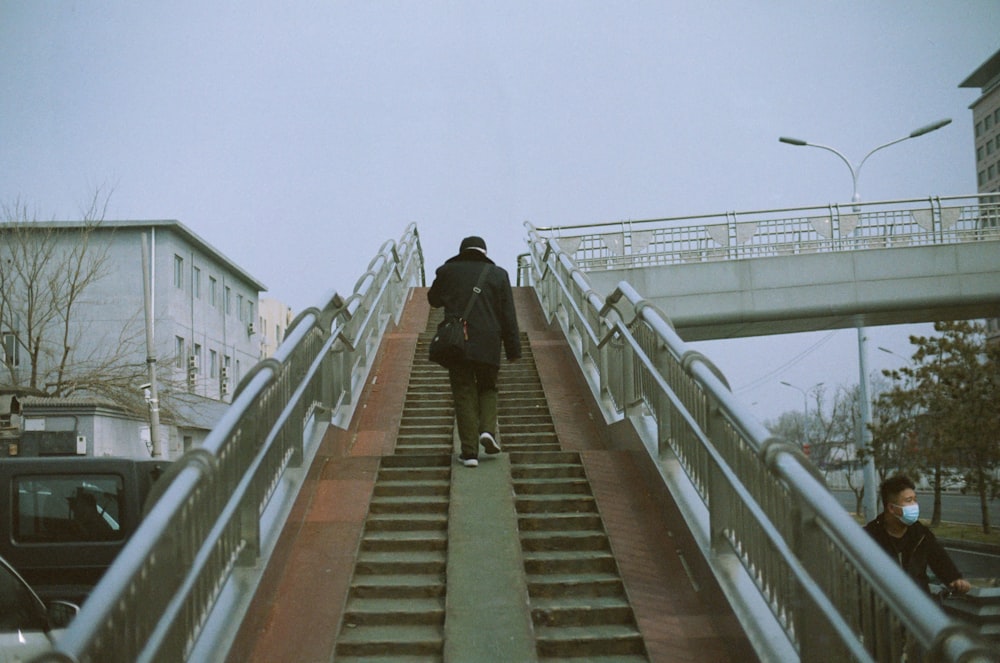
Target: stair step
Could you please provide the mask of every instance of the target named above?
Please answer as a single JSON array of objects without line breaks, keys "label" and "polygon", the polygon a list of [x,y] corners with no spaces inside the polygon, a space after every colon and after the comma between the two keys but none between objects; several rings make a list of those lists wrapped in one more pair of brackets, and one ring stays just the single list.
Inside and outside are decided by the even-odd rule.
[{"label": "stair step", "polygon": [[529,576],[527,580],[528,591],[533,604],[537,599],[552,598],[565,599],[571,597],[619,596],[624,595],[624,586],[619,576],[615,573],[594,573],[564,574],[546,573]]},{"label": "stair step", "polygon": [[444,601],[438,597],[409,599],[351,598],[346,607],[343,620],[345,625],[351,624],[356,626],[403,625],[443,625],[445,618]]},{"label": "stair step", "polygon": [[566,552],[542,551],[524,551],[524,563],[527,574],[538,574],[617,573],[617,566],[613,557],[609,554],[598,551]]},{"label": "stair step", "polygon": [[440,656],[443,650],[443,627],[436,625],[397,626],[352,626],[346,623],[337,641],[336,652],[339,661],[341,656],[424,656],[433,655]]},{"label": "stair step", "polygon": [[561,532],[557,533],[541,532],[521,533],[521,543],[523,550],[535,552],[580,551],[610,551],[610,546],[606,534],[602,531],[586,531],[582,532]]},{"label": "stair step", "polygon": [[513,483],[516,494],[521,495],[550,495],[554,494],[573,495],[591,495],[590,485],[586,478],[566,477],[547,477],[542,479],[528,478],[515,478]]},{"label": "stair step", "polygon": [[447,547],[447,538],[445,532],[440,532],[438,536],[428,536],[426,531],[409,532],[405,531],[385,532],[374,531],[366,532],[360,544],[361,550],[372,552],[399,552],[422,551],[444,551]]},{"label": "stair step", "polygon": [[565,597],[538,599],[532,596],[531,607],[532,620],[536,626],[551,627],[555,626],[564,627],[615,625],[635,627],[635,618],[627,599],[623,596],[615,597],[587,596],[585,597]]},{"label": "stair step", "polygon": [[511,475],[514,480],[568,478],[586,479],[585,471],[582,465],[562,463],[564,464],[540,464],[526,465],[520,464],[511,468]]},{"label": "stair step", "polygon": [[596,503],[592,496],[564,495],[518,495],[515,499],[515,505],[518,513],[558,512],[568,513],[580,513],[597,512]]},{"label": "stair step", "polygon": [[450,478],[450,467],[438,468],[440,467],[424,468],[400,468],[382,467],[379,471],[377,478],[378,482],[392,482],[401,481],[405,482],[414,481],[439,481],[448,482]]},{"label": "stair step", "polygon": [[445,596],[445,581],[444,576],[436,574],[394,574],[390,575],[368,575],[355,579],[351,586],[351,596],[362,598],[400,598],[441,597]]},{"label": "stair step", "polygon": [[446,563],[443,556],[437,559],[397,553],[363,552],[358,557],[355,569],[355,574],[370,575],[386,575],[397,573],[403,575],[426,574],[443,574],[446,569]]},{"label": "stair step", "polygon": [[438,496],[448,496],[450,489],[450,483],[446,481],[416,481],[395,480],[393,481],[377,481],[372,492],[377,497]]},{"label": "stair step", "polygon": [[448,508],[448,497],[433,496],[417,498],[397,497],[385,497],[377,496],[372,499],[369,511],[376,514],[393,513],[399,514],[408,513],[446,513]]},{"label": "stair step", "polygon": [[429,454],[421,457],[410,457],[386,456],[382,458],[380,464],[382,468],[421,468],[438,467],[451,468],[451,459],[449,455]]},{"label": "stair step", "polygon": [[593,530],[603,530],[603,523],[599,514],[595,512],[588,513],[542,513],[520,514],[518,518],[518,527],[522,532],[539,531]]},{"label": "stair step", "polygon": [[386,513],[370,514],[365,524],[365,532],[374,531],[414,531],[419,530],[432,531],[447,530],[447,512],[439,513],[416,513],[412,514],[398,513]]},{"label": "stair step", "polygon": [[534,453],[528,452],[511,454],[511,461],[512,465],[542,465],[565,464],[577,465],[582,466],[579,453],[572,451],[562,451],[560,452],[550,452]]},{"label": "stair step", "polygon": [[596,656],[629,655],[645,656],[645,648],[641,637],[635,628],[621,625],[606,625],[602,626],[558,627],[535,627],[537,649],[540,656],[557,656],[561,658],[569,656],[591,657]]}]

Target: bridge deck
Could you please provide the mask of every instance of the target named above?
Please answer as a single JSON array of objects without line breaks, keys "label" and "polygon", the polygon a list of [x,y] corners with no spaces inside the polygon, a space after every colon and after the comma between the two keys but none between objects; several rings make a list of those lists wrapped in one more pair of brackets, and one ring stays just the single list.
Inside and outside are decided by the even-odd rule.
[{"label": "bridge deck", "polygon": [[[637,441],[625,425],[605,426],[561,332],[546,324],[532,290],[517,288],[515,294],[520,326],[528,337],[562,449],[579,451],[651,661],[749,661],[756,657],[694,547],[679,514],[662,487],[644,479],[649,469]],[[393,454],[418,335],[425,329],[429,312],[424,289],[415,289],[399,326],[385,335],[356,414],[348,430],[331,428],[321,446],[228,659],[232,661],[331,661],[333,655],[380,459]],[[512,660],[499,652],[484,653],[482,660]]]}]

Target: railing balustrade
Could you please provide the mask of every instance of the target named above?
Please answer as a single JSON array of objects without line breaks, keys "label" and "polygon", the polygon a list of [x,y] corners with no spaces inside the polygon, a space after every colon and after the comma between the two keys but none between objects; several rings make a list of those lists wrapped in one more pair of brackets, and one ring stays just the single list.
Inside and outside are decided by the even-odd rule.
[{"label": "railing balustrade", "polygon": [[[557,320],[608,419],[630,419],[671,490],[692,533],[762,660],[845,661],[899,661],[906,646],[918,645],[935,661],[997,661],[997,656],[972,629],[956,624],[895,565],[838,505],[821,478],[799,450],[773,438],[732,395],[721,372],[704,355],[689,348],[673,329],[668,318],[624,281],[605,301],[591,289],[586,273],[569,255],[582,255],[585,262],[612,258],[571,242],[566,250],[557,230],[549,228],[547,238],[528,223],[529,257],[523,260],[548,318]],[[694,246],[692,225],[674,233],[671,246]],[[795,222],[787,220],[771,225],[771,234],[794,233]],[[897,227],[893,215],[882,215],[881,227]],[[931,229],[942,238],[945,230],[936,225]]]},{"label": "railing balustrade", "polygon": [[296,316],[275,356],[259,363],[242,379],[224,416],[201,447],[182,456],[156,484],[142,524],[93,591],[92,597],[57,641],[55,650],[37,661],[113,662],[213,660],[220,651],[226,651],[233,624],[238,624],[242,615],[232,613],[233,578],[238,570],[265,566],[258,561],[274,546],[284,518],[264,516],[275,508],[289,509],[299,486],[285,488],[284,505],[276,505],[276,494],[289,480],[289,469],[307,466],[320,438],[307,434],[311,424],[349,422],[383,333],[390,319],[398,320],[411,287],[424,284],[423,258],[416,226],[411,224],[398,242],[386,241],[346,301],[334,292],[321,306],[308,309]]},{"label": "railing balustrade", "polygon": [[1000,240],[1000,193],[846,204],[639,220],[537,228],[538,232],[552,241],[583,270],[616,269],[801,254]]}]

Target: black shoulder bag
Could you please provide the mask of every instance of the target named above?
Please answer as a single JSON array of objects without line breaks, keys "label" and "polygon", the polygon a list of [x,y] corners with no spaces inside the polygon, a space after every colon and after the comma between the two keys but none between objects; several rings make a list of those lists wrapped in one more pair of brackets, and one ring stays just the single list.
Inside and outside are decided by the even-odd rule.
[{"label": "black shoulder bag", "polygon": [[444,319],[439,324],[429,348],[429,359],[447,368],[464,359],[465,355],[465,346],[468,339],[468,328],[467,319],[472,309],[476,296],[480,293],[489,265],[484,265],[463,313],[461,316],[446,313]]}]

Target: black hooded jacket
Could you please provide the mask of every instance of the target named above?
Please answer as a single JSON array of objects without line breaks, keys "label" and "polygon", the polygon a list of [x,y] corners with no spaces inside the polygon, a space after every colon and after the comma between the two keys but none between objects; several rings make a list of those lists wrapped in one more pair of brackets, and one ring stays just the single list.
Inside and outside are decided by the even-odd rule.
[{"label": "black hooded jacket", "polygon": [[466,346],[466,360],[499,366],[501,344],[508,360],[517,360],[521,355],[519,332],[508,273],[477,249],[467,249],[448,260],[436,270],[435,280],[428,291],[428,301],[432,307],[444,307],[447,314],[462,315],[482,269],[488,270],[480,293],[477,297],[468,318],[468,340]]},{"label": "black hooded jacket", "polygon": [[897,540],[886,531],[883,521],[885,514],[883,513],[867,524],[864,528],[875,540],[924,590],[929,592],[929,581],[927,571],[928,565],[940,582],[949,584],[962,576],[954,563],[939,543],[931,530],[918,521],[908,527],[904,535]]}]

